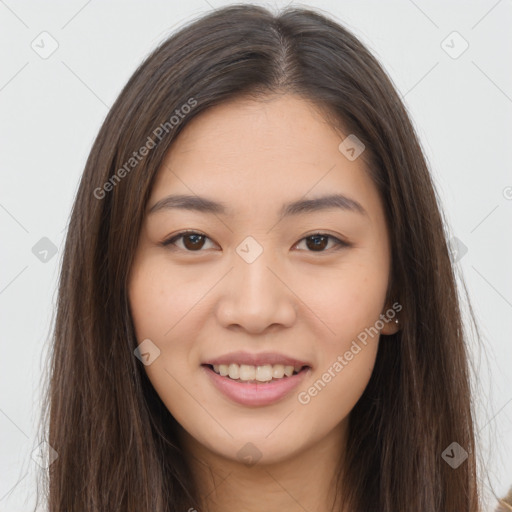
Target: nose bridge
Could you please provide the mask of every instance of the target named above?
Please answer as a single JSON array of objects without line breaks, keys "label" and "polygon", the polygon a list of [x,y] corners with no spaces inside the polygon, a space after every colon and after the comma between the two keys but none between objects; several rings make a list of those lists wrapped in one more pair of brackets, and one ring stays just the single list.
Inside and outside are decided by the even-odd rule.
[{"label": "nose bridge", "polygon": [[268,303],[275,294],[278,283],[276,278],[269,268],[275,267],[275,257],[268,245],[265,247],[252,236],[248,236],[236,247],[237,258],[235,258],[235,267],[234,271],[239,293],[243,295],[245,299],[264,300]]},{"label": "nose bridge", "polygon": [[289,325],[293,321],[295,312],[293,295],[275,274],[279,274],[279,266],[274,255],[253,237],[249,236],[237,246],[233,261],[233,267],[228,286],[224,295],[224,305],[221,309],[221,321],[226,324],[237,324],[249,330],[260,331],[273,324],[277,323]]}]

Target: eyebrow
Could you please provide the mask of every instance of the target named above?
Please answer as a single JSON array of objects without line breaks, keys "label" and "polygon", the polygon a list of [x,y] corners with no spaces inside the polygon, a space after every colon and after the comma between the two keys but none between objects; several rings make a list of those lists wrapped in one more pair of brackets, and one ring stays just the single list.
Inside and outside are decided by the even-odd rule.
[{"label": "eyebrow", "polygon": [[[302,199],[286,203],[282,207],[279,213],[280,218],[324,210],[333,209],[339,209],[364,215],[368,215],[366,211],[359,202],[342,194],[331,194],[320,197],[311,199]],[[217,215],[228,215],[230,211],[226,204],[208,198],[195,195],[183,195],[169,195],[158,201],[149,209],[149,214],[154,213],[158,211],[172,209],[182,209]]]}]

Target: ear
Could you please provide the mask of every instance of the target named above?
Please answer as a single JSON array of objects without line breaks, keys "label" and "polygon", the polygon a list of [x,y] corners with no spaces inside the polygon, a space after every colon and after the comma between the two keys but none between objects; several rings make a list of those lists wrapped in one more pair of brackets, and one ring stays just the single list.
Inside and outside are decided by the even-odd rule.
[{"label": "ear", "polygon": [[381,318],[384,324],[383,328],[381,330],[381,334],[386,335],[390,335],[394,334],[400,330],[402,326],[401,321],[402,317],[397,313],[402,310],[401,306],[394,308],[399,303],[395,302],[393,306],[389,305],[386,305],[382,314],[381,313]]},{"label": "ear", "polygon": [[384,321],[384,326],[381,331],[381,334],[386,335],[390,335],[394,334],[400,330],[401,328],[400,319],[399,321],[398,316],[396,316],[392,319],[388,319],[388,322]]}]

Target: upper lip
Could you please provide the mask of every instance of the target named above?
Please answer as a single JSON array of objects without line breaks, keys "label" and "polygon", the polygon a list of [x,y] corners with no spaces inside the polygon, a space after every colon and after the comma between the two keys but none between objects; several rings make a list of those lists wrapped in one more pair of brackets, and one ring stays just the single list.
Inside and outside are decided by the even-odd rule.
[{"label": "upper lip", "polygon": [[298,359],[281,354],[268,352],[254,354],[241,351],[240,351],[227,354],[214,358],[206,360],[201,364],[208,365],[215,365],[226,364],[228,365],[232,363],[256,366],[281,364],[285,366],[292,366],[296,367],[311,366],[309,363]]}]

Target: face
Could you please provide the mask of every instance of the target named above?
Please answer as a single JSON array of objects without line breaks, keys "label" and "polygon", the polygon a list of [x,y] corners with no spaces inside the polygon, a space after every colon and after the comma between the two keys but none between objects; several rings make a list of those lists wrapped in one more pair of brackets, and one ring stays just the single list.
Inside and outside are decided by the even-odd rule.
[{"label": "face", "polygon": [[[241,99],[213,107],[188,123],[168,152],[152,189],[129,282],[129,301],[138,341],[150,354],[144,367],[155,390],[191,441],[209,452],[234,461],[257,459],[262,463],[283,461],[340,433],[346,427],[349,414],[366,387],[373,370],[380,334],[392,334],[395,323],[381,320],[391,306],[385,302],[390,266],[390,249],[383,208],[376,188],[368,175],[362,158],[338,149],[346,135],[333,129],[313,106],[297,96],[281,94],[258,102]],[[314,200],[333,195],[343,196],[324,203]],[[192,196],[192,200],[168,198],[175,195]],[[307,201],[301,205],[289,206],[296,201]]]}]

